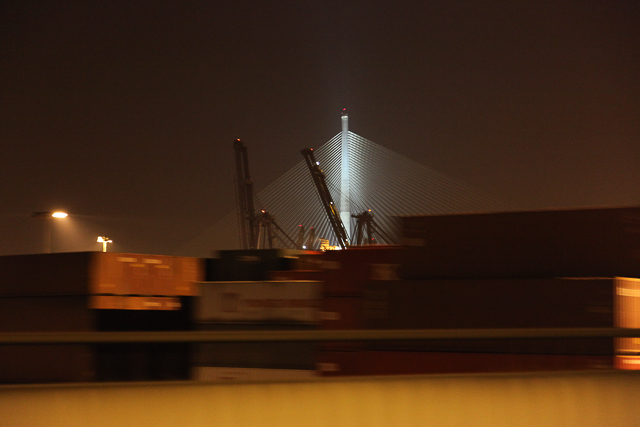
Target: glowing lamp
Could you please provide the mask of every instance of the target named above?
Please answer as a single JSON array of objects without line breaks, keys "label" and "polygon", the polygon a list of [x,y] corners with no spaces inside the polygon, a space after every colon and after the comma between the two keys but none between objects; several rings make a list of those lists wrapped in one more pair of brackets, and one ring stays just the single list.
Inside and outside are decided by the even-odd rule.
[{"label": "glowing lamp", "polygon": [[103,252],[107,252],[107,245],[108,243],[112,243],[113,241],[107,237],[103,236],[99,236],[97,239],[97,242],[103,244]]}]

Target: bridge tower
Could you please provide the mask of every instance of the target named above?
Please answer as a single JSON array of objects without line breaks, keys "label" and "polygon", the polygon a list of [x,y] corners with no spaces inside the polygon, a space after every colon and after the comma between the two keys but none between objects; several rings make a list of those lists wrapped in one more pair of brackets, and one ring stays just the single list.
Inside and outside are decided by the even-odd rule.
[{"label": "bridge tower", "polygon": [[342,124],[342,149],[341,172],[340,203],[340,216],[346,230],[348,236],[351,238],[351,232],[350,228],[351,220],[350,204],[349,199],[350,195],[349,188],[350,183],[349,174],[349,155],[348,132],[348,115],[345,107],[341,114]]}]

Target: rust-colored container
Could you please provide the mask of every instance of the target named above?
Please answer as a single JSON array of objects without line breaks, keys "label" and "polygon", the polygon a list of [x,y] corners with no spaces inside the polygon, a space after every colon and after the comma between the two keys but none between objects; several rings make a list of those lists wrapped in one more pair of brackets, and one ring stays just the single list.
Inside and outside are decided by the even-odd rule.
[{"label": "rust-colored container", "polygon": [[410,329],[491,328],[614,327],[614,300],[616,285],[620,279],[614,278],[554,278],[550,279],[508,279],[389,281],[369,281],[363,304],[363,312],[368,329]]},{"label": "rust-colored container", "polygon": [[[629,279],[618,278],[557,278],[553,279],[509,279],[394,281],[368,281],[364,297],[325,297],[323,302],[322,325],[323,329],[462,329],[495,328],[613,327],[616,288]],[[556,354],[613,355],[613,340],[609,338],[586,339],[487,340],[445,340],[399,341],[368,343],[368,348],[378,350],[429,351]]]},{"label": "rust-colored container", "polygon": [[322,302],[321,325],[322,329],[331,330],[343,330],[366,329],[366,319],[364,315],[364,307],[365,299],[361,297],[325,297]]},{"label": "rust-colored container", "polygon": [[148,297],[112,295],[91,295],[89,298],[89,308],[96,309],[136,310],[180,310],[182,305],[180,299],[176,297]]},{"label": "rust-colored container", "polygon": [[467,373],[514,372],[545,371],[599,369],[612,369],[612,356],[517,354],[466,353],[420,352],[382,351],[367,351],[357,352],[323,351],[319,354],[317,368],[321,376],[401,375]]},{"label": "rust-colored container", "polygon": [[404,244],[401,273],[404,279],[440,278],[521,277],[608,277],[617,276],[640,277],[640,207],[587,209],[447,215],[402,218]]},{"label": "rust-colored container", "polygon": [[307,251],[306,253],[299,254],[296,259],[292,266],[294,267],[293,270],[314,271],[321,270],[324,257],[324,252]]},{"label": "rust-colored container", "polygon": [[327,251],[323,258],[323,268],[325,285],[324,292],[325,296],[362,296],[367,282],[371,280],[398,280],[399,257],[401,252],[399,246],[389,245],[373,245],[371,246],[354,247],[346,250]]}]

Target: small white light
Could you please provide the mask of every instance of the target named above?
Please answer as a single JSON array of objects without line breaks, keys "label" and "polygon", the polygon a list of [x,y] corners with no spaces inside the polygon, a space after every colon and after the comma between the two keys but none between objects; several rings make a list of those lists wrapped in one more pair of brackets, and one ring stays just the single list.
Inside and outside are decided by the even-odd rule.
[{"label": "small white light", "polygon": [[107,244],[109,243],[113,243],[113,241],[107,237],[103,236],[98,236],[97,241],[98,243],[102,243],[103,245],[103,252],[107,252]]},{"label": "small white light", "polygon": [[67,213],[63,212],[53,212],[51,216],[55,218],[65,218],[69,215]]}]

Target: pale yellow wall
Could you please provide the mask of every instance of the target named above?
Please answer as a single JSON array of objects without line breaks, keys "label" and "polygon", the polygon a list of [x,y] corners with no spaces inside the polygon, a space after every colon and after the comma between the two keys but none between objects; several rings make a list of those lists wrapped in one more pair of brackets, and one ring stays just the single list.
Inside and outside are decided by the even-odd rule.
[{"label": "pale yellow wall", "polygon": [[439,376],[402,378],[352,379],[281,383],[205,384],[186,383],[154,384],[14,387],[0,386],[0,426],[155,426],[261,426],[294,427],[317,426],[329,427],[340,426],[421,426],[511,426],[640,426],[640,374],[631,372],[594,372],[581,373],[502,375]]}]

